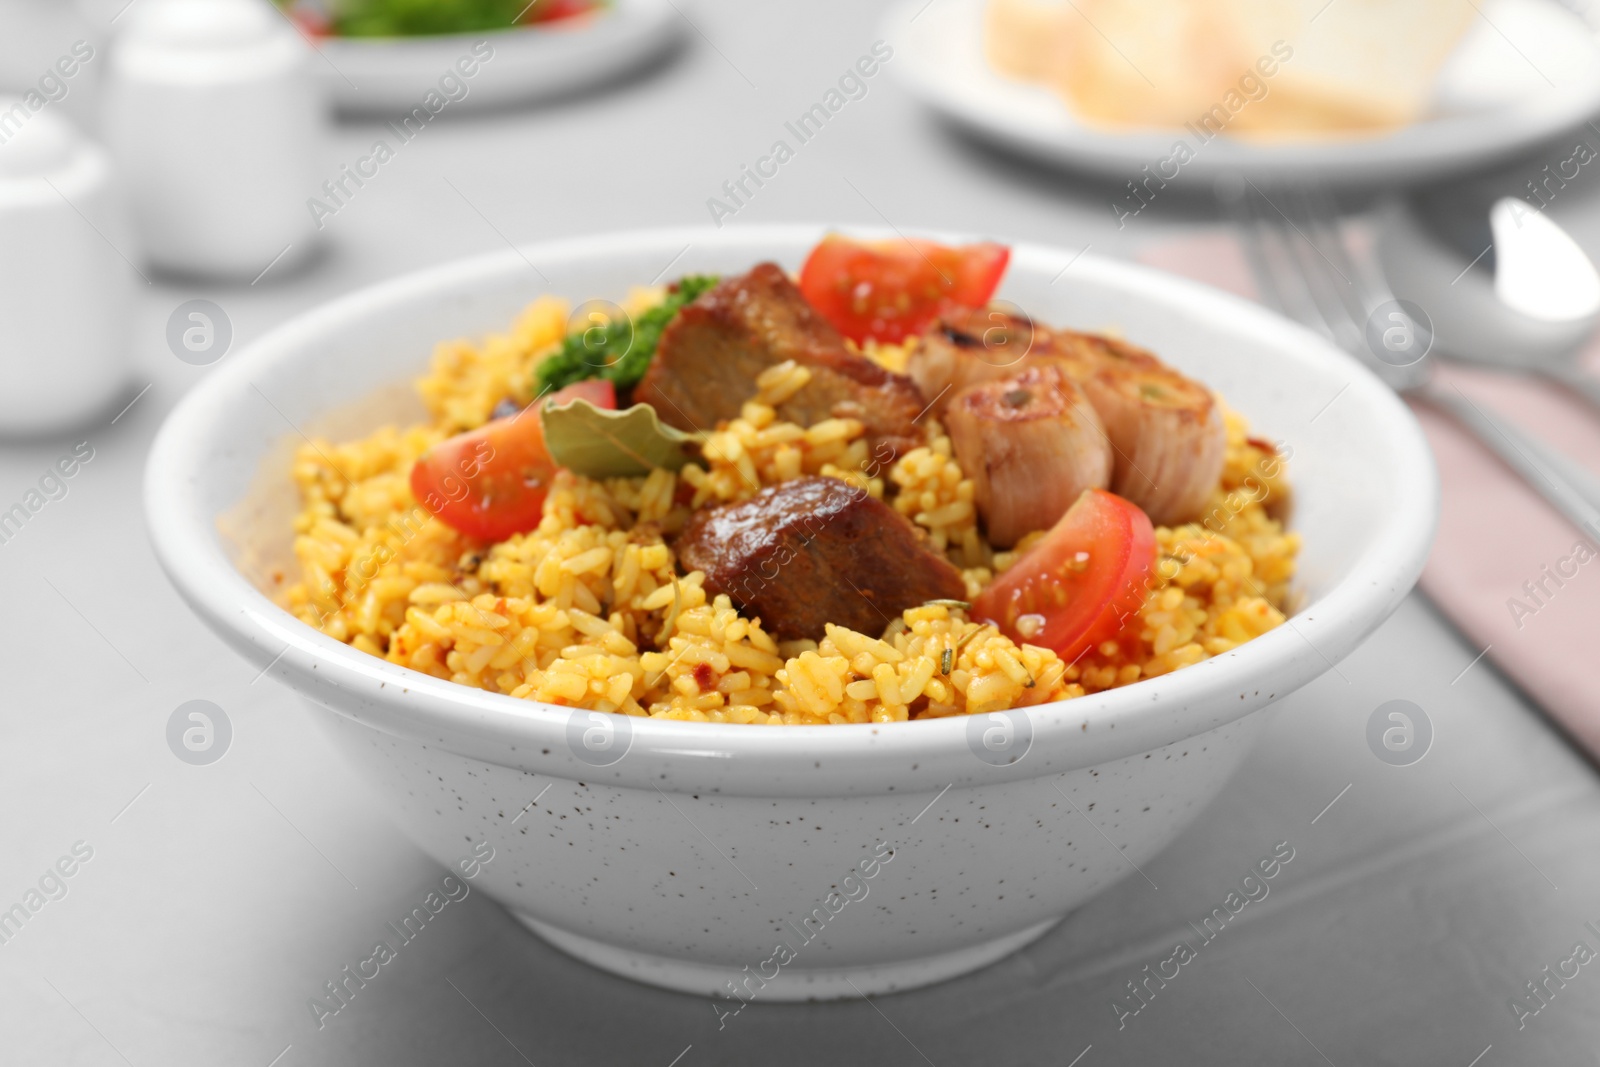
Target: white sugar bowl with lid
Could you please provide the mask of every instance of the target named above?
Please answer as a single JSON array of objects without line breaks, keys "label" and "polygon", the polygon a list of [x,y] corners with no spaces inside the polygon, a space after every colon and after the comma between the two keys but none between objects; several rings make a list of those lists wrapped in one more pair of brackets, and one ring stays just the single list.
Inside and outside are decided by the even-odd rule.
[{"label": "white sugar bowl with lid", "polygon": [[129,192],[135,222],[151,264],[176,272],[253,279],[273,264],[281,270],[311,252],[317,229],[305,203],[317,190],[326,119],[310,48],[266,0],[143,0],[128,10],[110,62],[105,118],[108,139]]},{"label": "white sugar bowl with lid", "polygon": [[47,106],[34,111],[22,97],[0,96],[0,435],[30,435],[70,427],[105,409],[128,382],[126,348],[132,290],[138,276],[123,255],[133,253],[107,155]]}]

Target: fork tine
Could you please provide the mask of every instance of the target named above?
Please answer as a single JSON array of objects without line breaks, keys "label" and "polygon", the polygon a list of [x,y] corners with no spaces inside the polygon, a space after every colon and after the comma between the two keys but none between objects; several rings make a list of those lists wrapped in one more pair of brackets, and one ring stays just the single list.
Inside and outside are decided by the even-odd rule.
[{"label": "fork tine", "polygon": [[1253,184],[1245,198],[1253,217],[1253,230],[1265,254],[1268,284],[1275,286],[1280,293],[1294,292],[1288,303],[1293,317],[1321,333],[1342,348],[1349,348],[1348,315],[1336,297],[1330,299],[1329,277],[1321,254],[1290,216],[1263,190]]},{"label": "fork tine", "polygon": [[1364,325],[1369,314],[1379,305],[1392,298],[1385,283],[1371,262],[1358,262],[1350,254],[1337,204],[1324,187],[1311,186],[1302,191],[1302,200],[1306,213],[1308,232],[1321,243],[1333,266],[1348,283],[1340,288],[1339,292],[1353,321],[1359,326]]},{"label": "fork tine", "polygon": [[1237,196],[1229,198],[1229,208],[1239,228],[1246,256],[1258,286],[1269,303],[1282,313],[1329,337],[1337,342],[1295,264],[1279,221],[1266,215],[1253,187],[1240,188]]},{"label": "fork tine", "polygon": [[1241,179],[1235,186],[1218,183],[1217,195],[1236,227],[1249,268],[1262,295],[1263,301],[1285,315],[1293,313],[1273,271],[1265,239],[1258,231],[1255,214],[1248,201],[1248,190]]},{"label": "fork tine", "polygon": [[1303,202],[1290,200],[1289,207],[1299,216],[1304,226],[1298,224],[1288,215],[1283,216],[1285,224],[1294,231],[1292,235],[1285,233],[1284,239],[1293,252],[1300,274],[1337,342],[1348,351],[1359,353],[1363,348],[1362,328],[1366,315],[1365,310],[1355,311],[1354,283],[1305,230],[1321,229],[1324,243],[1331,247],[1341,243],[1336,233],[1329,233],[1325,224],[1318,228]]}]

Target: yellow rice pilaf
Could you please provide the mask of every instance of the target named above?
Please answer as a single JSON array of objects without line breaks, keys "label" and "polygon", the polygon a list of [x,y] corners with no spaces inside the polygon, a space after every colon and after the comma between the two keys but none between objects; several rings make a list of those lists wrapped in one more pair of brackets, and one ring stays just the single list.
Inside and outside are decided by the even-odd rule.
[{"label": "yellow rice pilaf", "polygon": [[[806,428],[778,419],[775,408],[806,383],[807,370],[787,363],[761,375],[756,396],[704,443],[704,463],[641,477],[596,481],[559,471],[537,528],[494,545],[476,544],[433,518],[413,500],[408,483],[412,463],[432,444],[485,423],[500,400],[531,401],[534,366],[566,333],[568,309],[562,301],[541,297],[520,316],[508,334],[438,345],[430,373],[416,383],[431,421],[341,444],[320,440],[297,450],[292,473],[302,498],[293,549],[301,572],[281,598],[299,618],[359,650],[462,684],[565,706],[683,720],[777,724],[883,722],[985,712],[1068,698],[1160,675],[1234,648],[1283,622],[1300,540],[1274,516],[1290,491],[1272,446],[1249,438],[1243,418],[1228,414],[1226,471],[1202,523],[1156,529],[1159,558],[1143,607],[1118,636],[1067,665],[1047,649],[1016,643],[955,607],[937,604],[909,609],[880,636],[830,626],[823,641],[779,643],[722,596],[707,597],[700,572],[679,576],[667,540],[698,506],[746,499],[764,487],[812,473],[842,478],[893,504],[963,571],[971,594],[1014,562],[1037,535],[1010,552],[994,553],[979,533],[973,490],[937,421],[925,420],[924,442],[889,464],[870,452],[859,421],[834,418]],[[869,345],[865,354],[895,371],[905,368],[906,347]],[[661,290],[636,290],[630,311],[660,300]]]}]

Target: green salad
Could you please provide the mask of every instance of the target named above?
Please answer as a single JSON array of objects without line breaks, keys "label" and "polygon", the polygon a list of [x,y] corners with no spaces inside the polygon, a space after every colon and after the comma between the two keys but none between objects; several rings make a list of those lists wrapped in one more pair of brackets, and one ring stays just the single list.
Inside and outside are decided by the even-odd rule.
[{"label": "green salad", "polygon": [[320,36],[379,37],[429,35],[505,30],[521,25],[551,22],[580,15],[603,8],[610,0],[427,0],[275,0],[306,32]]}]

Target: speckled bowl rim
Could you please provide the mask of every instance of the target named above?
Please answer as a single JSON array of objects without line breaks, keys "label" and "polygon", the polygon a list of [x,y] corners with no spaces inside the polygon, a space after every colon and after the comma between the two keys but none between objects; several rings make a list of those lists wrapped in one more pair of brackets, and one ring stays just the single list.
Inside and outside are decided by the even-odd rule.
[{"label": "speckled bowl rim", "polygon": [[1027,758],[996,769],[972,757],[967,717],[901,724],[759,727],[628,718],[628,756],[606,769],[575,762],[566,746],[573,711],[450,683],[357,651],[298,621],[255,588],[232,564],[197,488],[206,465],[228,430],[228,413],[261,369],[288,358],[321,332],[411,301],[433,301],[509,271],[526,270],[527,259],[550,265],[566,258],[599,260],[648,247],[768,248],[767,256],[816,240],[828,226],[780,225],[730,229],[651,229],[565,239],[447,263],[351,293],[296,317],[230,357],[179,403],[162,428],[148,458],[145,483],[146,518],[157,557],[180,593],[212,629],[258,666],[315,703],[379,730],[495,764],[568,778],[749,795],[872,794],[1064,772],[1142,753],[1207,732],[1250,714],[1328,671],[1389,616],[1416,582],[1430,546],[1438,512],[1438,482],[1430,449],[1408,407],[1373,375],[1323,340],[1251,302],[1160,271],[1044,246],[1013,242],[1013,270],[1051,271],[1075,258],[1075,276],[1133,288],[1172,310],[1253,334],[1282,352],[1284,368],[1308,366],[1349,379],[1339,403],[1362,405],[1387,438],[1386,465],[1394,496],[1375,512],[1364,543],[1345,577],[1299,610],[1289,624],[1189,668],[1122,688],[1022,711],[1033,736]]}]

